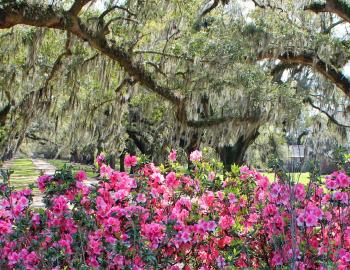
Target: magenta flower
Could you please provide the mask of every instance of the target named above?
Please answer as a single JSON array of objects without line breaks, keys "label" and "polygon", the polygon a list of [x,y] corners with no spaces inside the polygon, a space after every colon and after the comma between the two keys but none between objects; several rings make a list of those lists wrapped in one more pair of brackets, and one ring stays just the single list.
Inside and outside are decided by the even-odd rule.
[{"label": "magenta flower", "polygon": [[219,224],[220,228],[224,230],[229,229],[234,223],[234,221],[232,217],[227,215],[220,217]]},{"label": "magenta flower", "polygon": [[60,215],[62,215],[64,211],[68,208],[67,203],[67,201],[65,197],[61,195],[61,196],[58,197],[53,199],[53,205],[52,210],[55,214]]},{"label": "magenta flower", "polygon": [[5,222],[7,221],[0,220],[0,235],[8,234],[12,232],[12,224],[9,222]]},{"label": "magenta flower", "polygon": [[195,161],[200,161],[202,157],[202,152],[197,150],[193,151],[190,155],[190,161],[194,162]]},{"label": "magenta flower", "polygon": [[19,254],[16,252],[11,252],[8,256],[9,267],[10,266],[12,266],[18,263],[20,260]]},{"label": "magenta flower", "polygon": [[316,216],[311,213],[309,213],[305,215],[304,220],[305,218],[305,223],[307,227],[313,227],[317,225],[317,220]]},{"label": "magenta flower", "polygon": [[172,150],[169,154],[168,159],[173,162],[175,162],[177,157],[177,151],[173,149]]},{"label": "magenta flower", "polygon": [[102,178],[106,178],[110,177],[113,171],[111,167],[104,164],[100,167],[100,175]]},{"label": "magenta flower", "polygon": [[210,172],[208,176],[208,180],[212,182],[213,181],[214,181],[216,176],[215,172],[211,171],[213,172]]},{"label": "magenta flower", "polygon": [[141,193],[138,193],[136,199],[137,202],[140,203],[145,203],[146,201],[147,200],[145,195]]},{"label": "magenta flower", "polygon": [[87,179],[87,175],[85,171],[78,171],[75,176],[75,177],[78,181],[82,181]]},{"label": "magenta flower", "polygon": [[180,180],[178,179],[177,178],[175,173],[174,172],[170,172],[166,177],[166,183],[168,187],[175,189],[180,185]]},{"label": "magenta flower", "polygon": [[298,183],[298,184],[295,185],[295,198],[298,200],[304,200],[306,195],[305,188],[303,184]]},{"label": "magenta flower", "polygon": [[137,163],[137,157],[135,156],[127,155],[124,160],[125,167],[130,168],[130,167],[134,167]]},{"label": "magenta flower", "polygon": [[43,192],[45,190],[45,186],[47,182],[49,182],[52,178],[52,176],[48,175],[43,175],[39,177],[37,181],[38,182],[38,186],[39,190]]},{"label": "magenta flower", "polygon": [[106,160],[104,154],[101,153],[101,154],[97,156],[96,161],[98,164],[100,166],[106,162]]},{"label": "magenta flower", "polygon": [[274,266],[278,266],[283,264],[283,260],[281,254],[279,252],[275,252],[275,253],[272,258],[271,263]]},{"label": "magenta flower", "polygon": [[338,183],[337,185],[336,181],[329,179],[327,179],[325,184],[326,184],[327,189],[332,190],[337,189],[338,187]]},{"label": "magenta flower", "polygon": [[337,176],[336,177],[336,182],[339,187],[345,188],[349,187],[350,181],[348,176],[343,172],[339,172]]}]

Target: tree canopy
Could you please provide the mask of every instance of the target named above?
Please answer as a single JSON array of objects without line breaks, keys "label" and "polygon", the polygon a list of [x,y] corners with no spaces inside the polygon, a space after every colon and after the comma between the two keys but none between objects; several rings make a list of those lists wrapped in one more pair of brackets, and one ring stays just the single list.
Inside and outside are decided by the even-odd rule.
[{"label": "tree canopy", "polygon": [[243,162],[247,149],[259,135],[259,131],[267,124],[290,130],[302,114],[311,116],[317,111],[346,136],[346,131],[350,124],[348,119],[350,88],[350,82],[343,69],[349,59],[349,39],[347,33],[343,36],[339,32],[346,30],[349,20],[350,9],[346,1],[333,0],[322,3],[287,1],[205,1],[201,0],[181,1],[133,0],[127,1],[91,1],[87,0],[65,1],[3,1],[0,5],[1,92],[2,97],[0,106],[1,148],[3,157],[15,151],[26,138],[51,145],[56,155],[66,148],[72,153],[84,153],[91,158],[97,149],[113,152],[133,151],[131,144],[142,152],[156,159],[161,157],[167,147],[181,146],[187,154],[204,144],[214,148],[226,165]]}]

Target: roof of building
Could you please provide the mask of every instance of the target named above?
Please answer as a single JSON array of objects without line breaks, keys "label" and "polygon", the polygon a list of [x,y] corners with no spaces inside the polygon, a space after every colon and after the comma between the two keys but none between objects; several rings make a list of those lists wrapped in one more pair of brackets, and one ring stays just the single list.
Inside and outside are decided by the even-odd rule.
[{"label": "roof of building", "polygon": [[305,154],[305,146],[303,145],[288,145],[288,157],[291,158],[304,158]]}]

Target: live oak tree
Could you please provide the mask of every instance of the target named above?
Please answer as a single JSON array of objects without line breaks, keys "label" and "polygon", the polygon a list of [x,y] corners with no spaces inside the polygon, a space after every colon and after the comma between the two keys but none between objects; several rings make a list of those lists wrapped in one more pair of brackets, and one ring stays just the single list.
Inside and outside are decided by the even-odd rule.
[{"label": "live oak tree", "polygon": [[[266,123],[292,121],[299,113],[306,93],[298,93],[288,84],[276,81],[273,72],[276,63],[258,62],[267,59],[278,59],[283,62],[311,67],[349,96],[348,81],[339,70],[346,48],[342,41],[333,43],[331,34],[322,40],[284,18],[289,9],[280,11],[278,7],[255,2],[257,6],[249,16],[253,22],[248,23],[235,6],[240,2],[217,1],[204,2],[200,1],[99,1],[78,0],[74,1],[53,1],[51,5],[43,1],[0,1],[0,11],[1,45],[4,52],[2,62],[7,71],[2,79],[3,99],[1,114],[2,144],[3,148],[16,149],[26,135],[34,118],[47,111],[50,119],[54,119],[72,139],[65,142],[78,148],[87,141],[91,142],[94,148],[111,148],[113,144],[124,144],[125,136],[129,136],[144,153],[153,155],[155,151],[150,138],[161,138],[161,145],[184,147],[188,153],[203,144],[215,147],[228,169],[232,163],[242,163],[246,150],[258,135],[259,128]],[[314,50],[324,41],[325,47],[335,43],[334,55],[328,56],[328,50]],[[297,48],[290,45],[299,37],[306,42]],[[144,136],[146,125],[152,130]],[[57,133],[57,127],[51,131]],[[300,14],[307,12],[300,9]]]}]

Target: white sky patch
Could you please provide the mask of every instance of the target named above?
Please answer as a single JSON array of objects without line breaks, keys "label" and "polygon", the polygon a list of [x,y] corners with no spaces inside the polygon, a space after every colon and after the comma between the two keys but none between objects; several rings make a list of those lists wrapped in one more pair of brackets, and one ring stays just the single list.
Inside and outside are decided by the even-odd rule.
[{"label": "white sky patch", "polygon": [[346,77],[350,77],[350,61],[348,61],[346,65],[343,67],[342,72]]}]

